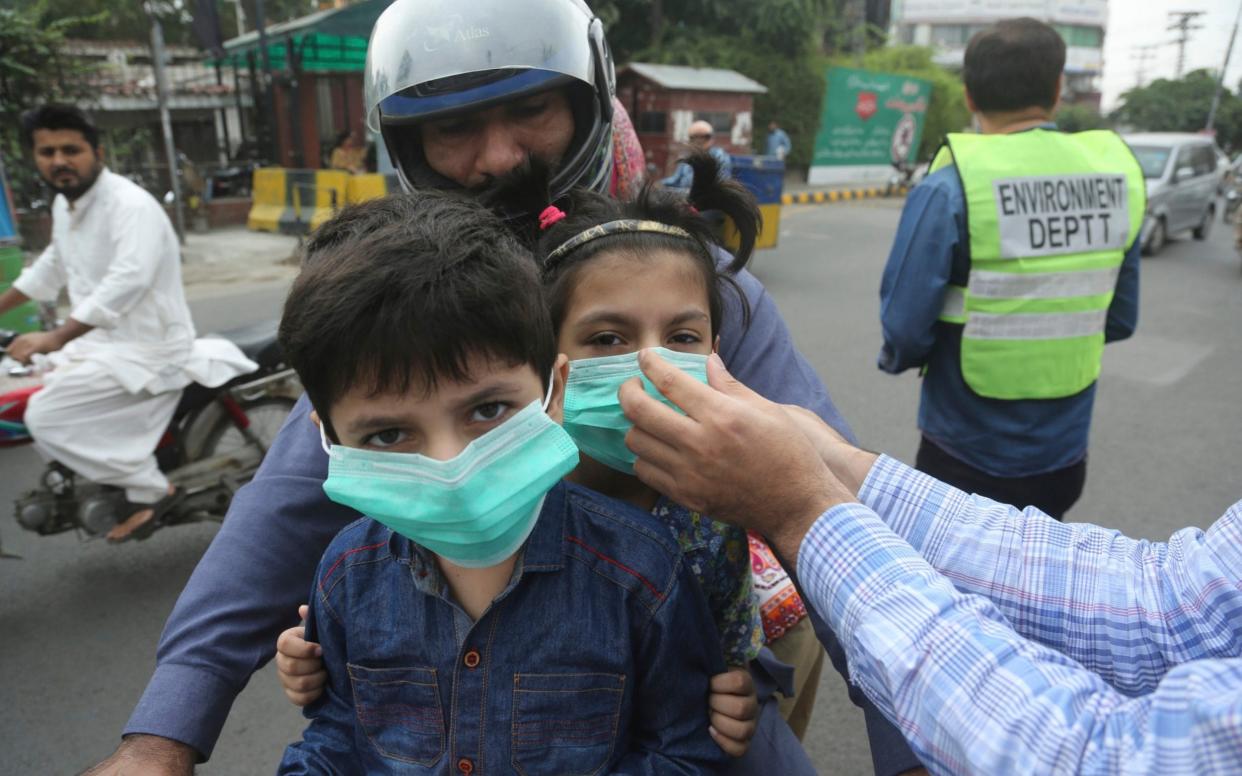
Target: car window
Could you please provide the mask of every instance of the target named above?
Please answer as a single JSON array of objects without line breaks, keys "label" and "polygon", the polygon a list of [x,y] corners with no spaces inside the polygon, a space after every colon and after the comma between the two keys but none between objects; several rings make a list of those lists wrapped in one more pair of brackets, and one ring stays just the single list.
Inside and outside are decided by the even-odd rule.
[{"label": "car window", "polygon": [[1167,147],[1155,146],[1132,146],[1131,148],[1141,168],[1146,179],[1159,179],[1163,174],[1171,154],[1171,149]]},{"label": "car window", "polygon": [[1196,160],[1196,149],[1192,146],[1183,146],[1178,149],[1174,169],[1175,173],[1186,168],[1194,169]]},{"label": "car window", "polygon": [[1214,148],[1210,145],[1205,144],[1196,148],[1196,175],[1202,175],[1211,174],[1215,172],[1217,165],[1217,155]]}]

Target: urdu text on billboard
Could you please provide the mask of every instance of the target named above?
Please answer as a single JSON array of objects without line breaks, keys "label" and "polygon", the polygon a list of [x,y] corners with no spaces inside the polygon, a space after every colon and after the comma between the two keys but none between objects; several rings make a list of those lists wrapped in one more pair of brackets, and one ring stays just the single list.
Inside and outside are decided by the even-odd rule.
[{"label": "urdu text on billboard", "polygon": [[834,66],[827,73],[827,93],[824,101],[819,132],[816,138],[812,166],[888,166],[898,162],[910,163],[916,160],[925,115],[931,96],[931,82],[916,78]]},{"label": "urdu text on billboard", "polygon": [[902,0],[894,13],[894,21],[905,23],[1003,19],[1021,16],[1030,16],[1051,22],[1102,26],[1106,26],[1108,0]]}]

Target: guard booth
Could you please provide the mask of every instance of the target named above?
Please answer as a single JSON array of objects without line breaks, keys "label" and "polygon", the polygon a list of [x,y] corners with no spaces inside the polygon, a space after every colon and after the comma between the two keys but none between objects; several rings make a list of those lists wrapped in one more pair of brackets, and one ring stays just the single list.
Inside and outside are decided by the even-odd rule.
[{"label": "guard booth", "polygon": [[[7,291],[24,267],[23,253],[20,247],[20,237],[17,231],[13,200],[2,158],[0,160],[0,293]],[[0,316],[0,329],[5,329],[26,332],[38,330],[40,326],[38,306],[33,301],[27,302]]]}]

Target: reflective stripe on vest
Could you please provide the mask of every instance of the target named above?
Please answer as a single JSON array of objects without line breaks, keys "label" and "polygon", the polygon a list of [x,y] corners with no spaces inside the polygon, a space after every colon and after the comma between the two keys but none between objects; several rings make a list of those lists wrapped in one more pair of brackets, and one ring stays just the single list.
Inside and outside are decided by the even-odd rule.
[{"label": "reflective stripe on vest", "polygon": [[950,286],[946,291],[940,320],[963,325],[961,360],[962,376],[973,391],[985,397],[1001,399],[1059,398],[1077,393],[1097,380],[1107,315],[1125,252],[1138,236],[1146,206],[1144,178],[1131,152],[1114,132],[1098,131],[1070,134],[1038,129],[1006,135],[951,135],[932,165],[935,170],[954,163],[966,198],[971,263],[967,287]]}]

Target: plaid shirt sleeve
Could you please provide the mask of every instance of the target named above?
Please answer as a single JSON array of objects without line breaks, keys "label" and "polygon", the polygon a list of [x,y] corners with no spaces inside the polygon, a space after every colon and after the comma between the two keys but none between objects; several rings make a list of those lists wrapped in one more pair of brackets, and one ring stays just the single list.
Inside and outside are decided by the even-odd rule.
[{"label": "plaid shirt sleeve", "polygon": [[864,483],[859,498],[960,590],[989,598],[1019,634],[1064,653],[1101,676],[1125,695],[1136,695],[1152,690],[1172,667],[1197,659],[1237,657],[1242,643],[1242,501],[1232,507],[1206,532],[1193,528],[1180,530],[1166,544],[1132,540],[1115,531],[1088,524],[1062,524],[1032,508],[1022,511],[953,489],[888,457],[881,457]]},{"label": "plaid shirt sleeve", "polygon": [[815,523],[800,547],[797,568],[808,596],[844,641],[852,679],[901,730],[921,759],[933,773],[972,774],[1129,773],[1192,774],[1237,773],[1242,766],[1242,659],[1204,659],[1170,669],[1152,691],[1135,698],[1122,695],[1098,676],[1067,656],[1017,635],[997,608],[985,598],[960,592],[863,504],[847,504],[831,509]]}]

